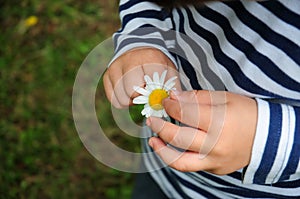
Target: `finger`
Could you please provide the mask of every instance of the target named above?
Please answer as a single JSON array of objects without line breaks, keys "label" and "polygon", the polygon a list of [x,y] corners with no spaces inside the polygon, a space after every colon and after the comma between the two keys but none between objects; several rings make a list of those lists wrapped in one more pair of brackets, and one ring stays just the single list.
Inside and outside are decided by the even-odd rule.
[{"label": "finger", "polygon": [[[118,101],[119,106],[115,106],[118,108],[122,108],[126,107],[131,104],[131,101],[130,96],[128,96],[124,89],[123,76],[122,70],[121,70],[118,68],[122,66],[115,65],[114,62],[107,71],[108,72],[108,76],[110,80],[111,84],[113,88],[114,94],[111,95],[112,101],[112,103],[113,101],[116,105]],[[116,63],[117,65],[117,62]]]},{"label": "finger", "polygon": [[161,139],[156,137],[153,137],[149,139],[149,144],[153,149],[167,165],[171,167],[180,171],[187,172],[205,170],[209,170],[214,167],[213,162],[208,158],[200,158],[199,154],[200,153],[187,151],[188,152],[181,152],[170,147],[165,144]]},{"label": "finger", "polygon": [[[222,103],[226,100],[226,93],[222,92],[210,92],[212,97],[207,97],[208,92],[206,91],[204,92],[183,92],[179,94],[184,97],[178,99],[185,101],[183,102],[179,101],[176,99],[168,99],[164,101],[164,107],[167,113],[172,117],[177,120],[190,126],[198,128],[206,132],[206,137],[202,141],[200,150],[203,155],[208,155],[217,142],[223,130],[226,114],[226,104]],[[199,99],[199,96],[205,96],[195,104],[195,99]],[[190,98],[193,103],[188,103]],[[200,93],[204,93],[204,95],[199,95]],[[185,97],[189,95],[191,97]]]},{"label": "finger", "polygon": [[227,92],[222,91],[218,91],[198,90],[191,90],[193,91],[175,92],[171,92],[170,94],[170,98],[173,99],[180,100],[178,101],[189,103],[194,103],[212,105],[219,105],[227,103]]},{"label": "finger", "polygon": [[212,106],[210,105],[196,103],[182,102],[177,100],[171,99],[166,99],[163,101],[163,105],[168,115],[176,120],[177,120],[189,126],[207,131],[209,127],[211,119],[211,116]]},{"label": "finger", "polygon": [[203,132],[197,129],[186,127],[181,127],[171,123],[163,120],[164,119],[153,117],[151,117],[147,119],[147,125],[151,128],[153,132],[157,133],[160,138],[165,142],[169,143],[174,146],[179,148],[196,152],[199,152],[202,145],[202,143],[206,136],[206,133]]},{"label": "finger", "polygon": [[114,95],[114,91],[111,81],[109,77],[108,73],[107,71],[104,75],[103,79],[104,85],[105,93],[108,99],[114,107],[119,108],[121,108],[121,106],[117,99]]},{"label": "finger", "polygon": [[113,88],[108,75],[108,74],[107,70],[104,74],[103,79],[103,83],[106,96],[107,97],[109,101],[111,101],[111,97],[113,92]]},{"label": "finger", "polygon": [[142,87],[142,89],[145,85],[144,76],[144,71],[142,65],[138,65],[140,66],[130,67],[124,67],[123,70],[123,78],[124,88],[127,95],[128,96],[132,99],[138,96],[139,95],[141,95],[134,91],[134,86]]},{"label": "finger", "polygon": [[118,80],[114,86],[114,95],[111,97],[116,98],[112,100],[114,101],[115,100],[119,102],[120,106],[119,108],[125,108],[132,104],[132,99],[127,94],[125,90],[124,85],[123,79],[122,77],[119,81]]}]

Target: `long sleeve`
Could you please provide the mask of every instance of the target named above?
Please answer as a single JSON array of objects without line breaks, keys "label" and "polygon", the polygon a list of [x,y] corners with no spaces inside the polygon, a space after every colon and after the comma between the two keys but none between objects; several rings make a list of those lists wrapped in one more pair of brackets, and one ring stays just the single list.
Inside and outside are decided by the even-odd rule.
[{"label": "long sleeve", "polygon": [[174,57],[168,52],[168,48],[174,48],[175,42],[172,38],[167,38],[167,32],[173,29],[173,26],[170,14],[166,9],[164,9],[153,3],[145,1],[131,0],[121,0],[119,8],[119,14],[121,21],[122,26],[120,30],[113,35],[114,42],[115,46],[115,55],[112,62],[124,53],[132,49],[140,47],[150,47],[158,49],[162,51],[167,56],[175,63]]},{"label": "long sleeve", "polygon": [[293,180],[300,178],[300,111],[300,107],[293,106],[285,104],[274,103],[259,99],[257,99],[258,109],[258,119],[256,135],[253,148],[251,161],[245,173],[244,179],[244,183],[267,184],[273,184],[277,182]]},{"label": "long sleeve", "polygon": [[[186,77],[189,81],[182,81],[184,89],[191,89],[222,90],[250,97],[257,100],[258,116],[256,131],[249,165],[245,168],[223,176],[215,175],[204,171],[192,172],[180,172],[164,165],[148,144],[148,138],[142,139],[142,149],[145,155],[144,160],[146,167],[155,181],[169,198],[300,198],[300,61],[299,57],[300,49],[300,5],[298,0],[234,1],[211,2],[199,7],[191,6],[184,8],[178,8],[168,11],[152,3],[142,0],[120,0],[120,15],[122,27],[113,37],[115,44],[115,55],[112,61],[128,51],[140,47],[150,47],[159,49],[173,61],[180,73],[180,77]],[[153,136],[152,132],[146,127],[143,132],[143,137]],[[177,37],[171,36],[167,33],[173,31]]]}]

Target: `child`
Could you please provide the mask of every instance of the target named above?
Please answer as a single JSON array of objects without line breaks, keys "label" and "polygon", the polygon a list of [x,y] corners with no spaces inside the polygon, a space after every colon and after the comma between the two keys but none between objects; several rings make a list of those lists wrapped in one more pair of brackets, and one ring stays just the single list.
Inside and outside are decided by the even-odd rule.
[{"label": "child", "polygon": [[[158,137],[153,136],[143,144],[144,151],[150,154],[153,149],[158,156],[146,156],[144,163],[150,172],[151,179],[147,176],[143,176],[145,187],[139,187],[140,192],[134,192],[136,198],[160,198],[164,197],[171,198],[300,198],[300,192],[300,58],[300,5],[298,0],[281,1],[231,1],[200,3],[200,1],[153,1],[121,0],[120,4],[121,30],[114,35],[116,46],[116,53],[112,63],[105,74],[104,81],[107,96],[114,106],[121,108],[132,104],[132,99],[139,95],[133,90],[133,86],[145,86],[144,75],[152,76],[153,72],[168,70],[167,78],[174,76],[174,69],[190,81],[183,82],[182,89],[178,80],[176,84],[177,92],[171,92],[170,97],[163,102],[164,107],[169,116],[180,122],[175,124],[153,117],[147,118],[147,124]],[[163,193],[150,185],[152,178]],[[161,160],[169,166],[158,169],[157,165],[161,165]],[[173,147],[185,149],[183,153]],[[184,123],[185,127],[178,124]]]}]

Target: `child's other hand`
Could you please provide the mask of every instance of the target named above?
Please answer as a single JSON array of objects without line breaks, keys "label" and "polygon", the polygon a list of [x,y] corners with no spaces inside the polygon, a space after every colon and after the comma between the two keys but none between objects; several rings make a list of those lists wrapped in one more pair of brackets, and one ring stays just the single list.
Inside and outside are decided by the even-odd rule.
[{"label": "child's other hand", "polygon": [[[147,121],[147,123],[153,131],[157,133],[159,137],[152,137],[149,141],[150,146],[152,146],[156,153],[170,166],[181,171],[198,171],[203,170],[220,175],[227,174],[242,168],[248,165],[250,161],[252,147],[256,130],[257,114],[257,105],[255,100],[247,97],[227,92],[219,91],[206,91],[189,91],[171,94],[171,99],[164,99],[164,106],[168,114],[175,119],[190,126],[181,127],[158,118],[151,117]],[[167,143],[186,150],[182,153],[165,144]]]},{"label": "child's other hand", "polygon": [[[168,70],[166,79],[177,75],[176,69],[173,63],[169,59],[169,58],[160,51],[156,49],[152,48],[139,48],[130,51],[126,53],[114,61],[105,73],[104,76],[104,86],[107,97],[112,104],[117,108],[123,108],[132,105],[132,99],[139,95],[133,90],[133,86],[138,86],[142,87],[145,86],[144,75],[148,74],[151,78],[154,72],[159,72],[160,75],[164,70]],[[180,91],[179,81],[177,78],[175,87]]]}]

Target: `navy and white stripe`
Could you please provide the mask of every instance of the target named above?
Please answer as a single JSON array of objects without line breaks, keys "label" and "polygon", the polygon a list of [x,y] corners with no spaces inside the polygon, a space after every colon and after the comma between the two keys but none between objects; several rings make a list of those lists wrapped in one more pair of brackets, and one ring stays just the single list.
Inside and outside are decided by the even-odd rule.
[{"label": "navy and white stripe", "polygon": [[122,22],[122,27],[114,36],[116,52],[114,60],[125,52],[137,47],[153,47],[159,49],[174,62],[183,77],[189,78],[183,82],[185,89],[198,89],[225,90],[255,98],[258,106],[258,121],[250,164],[242,170],[223,176],[217,176],[201,171],[197,172],[183,173],[166,167],[156,170],[164,165],[147,144],[147,139],[143,144],[143,150],[152,154],[145,156],[145,162],[153,177],[169,198],[300,198],[300,72],[300,4],[298,0],[280,1],[275,0],[265,1],[236,1],[208,3],[201,7],[176,8],[170,12],[150,2],[139,0],[120,0],[120,15]]}]

